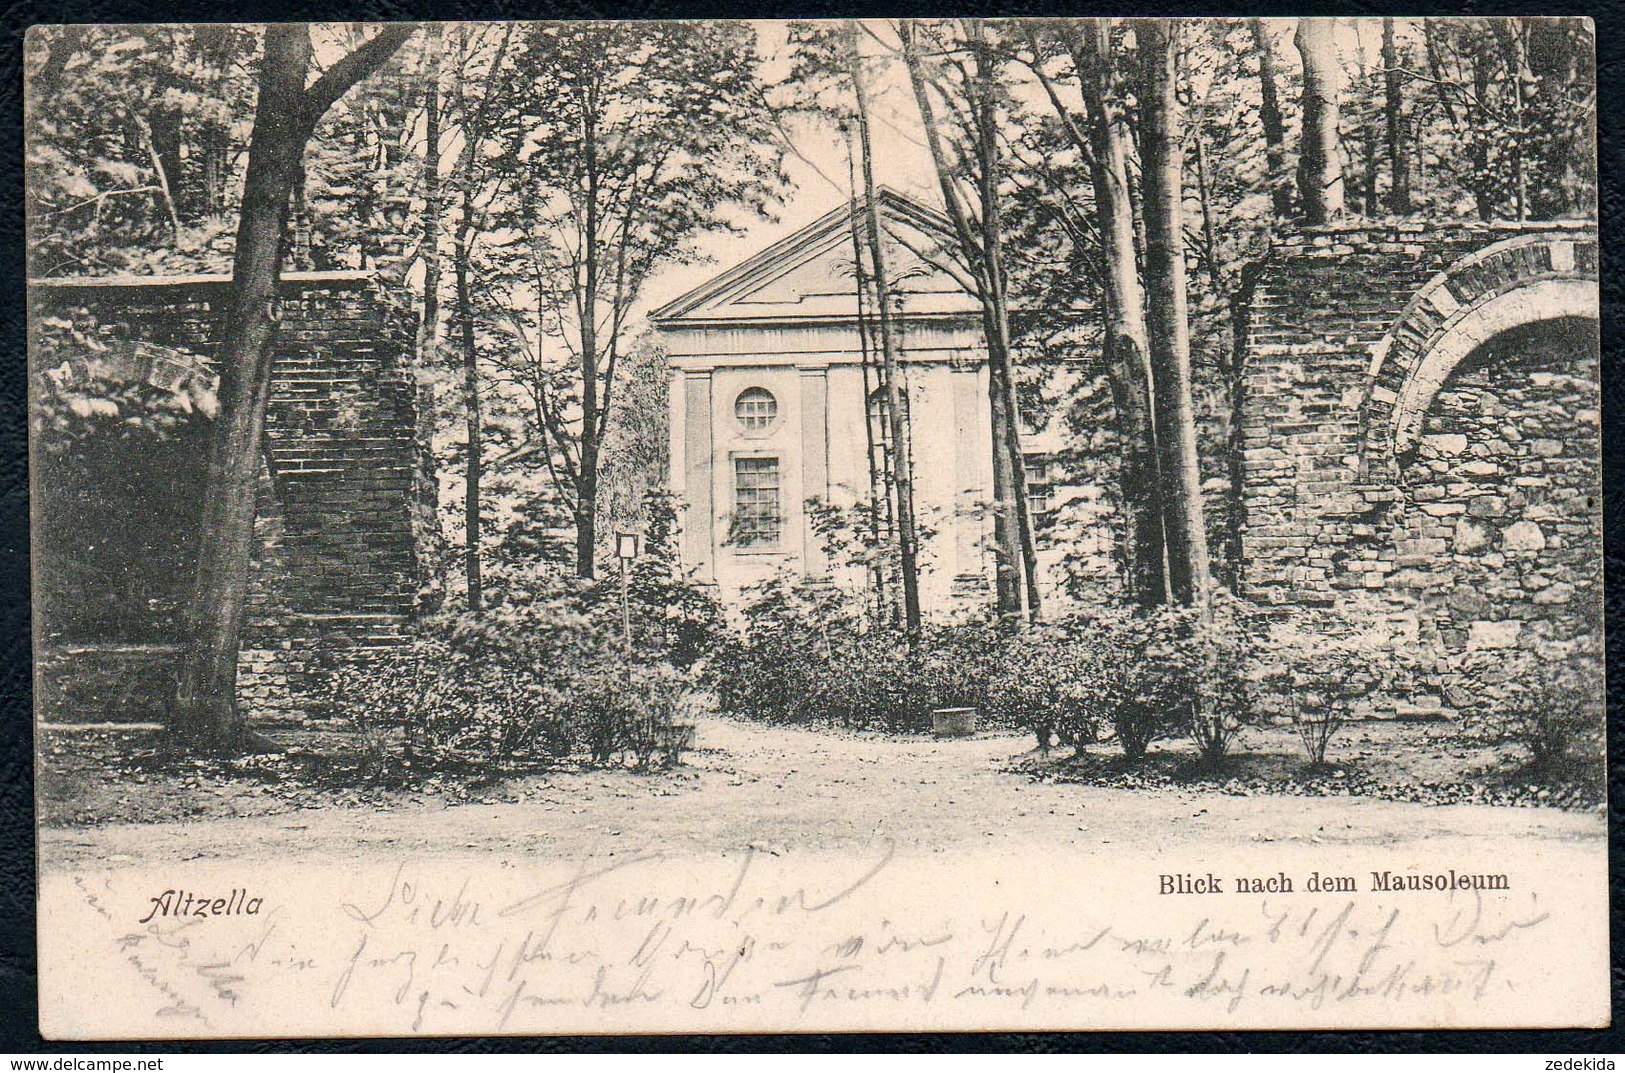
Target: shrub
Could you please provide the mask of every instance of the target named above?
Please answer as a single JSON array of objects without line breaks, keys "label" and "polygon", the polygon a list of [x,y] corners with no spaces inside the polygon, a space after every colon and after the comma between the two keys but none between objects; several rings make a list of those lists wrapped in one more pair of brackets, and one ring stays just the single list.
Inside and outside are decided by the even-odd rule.
[{"label": "shrub", "polygon": [[977,708],[986,724],[1013,729],[1022,726],[999,711],[993,701],[992,681],[1003,665],[1008,631],[988,619],[977,618],[948,624],[927,624],[911,656],[907,671],[914,702],[927,720],[934,709],[966,707]]},{"label": "shrub", "polygon": [[1162,607],[1156,609],[1097,613],[1084,629],[1080,640],[1098,659],[1097,701],[1103,720],[1109,723],[1128,760],[1142,760],[1153,742],[1187,731],[1197,737],[1199,749],[1208,757],[1214,748],[1227,747],[1234,716],[1231,709],[1244,703],[1244,697],[1226,689],[1225,665],[1211,638],[1200,631],[1196,612],[1190,609]]},{"label": "shrub", "polygon": [[557,703],[568,724],[579,729],[591,760],[600,765],[630,757],[639,768],[649,768],[656,753],[665,751],[668,762],[675,764],[679,750],[673,733],[680,715],[686,711],[686,690],[680,677],[669,668],[621,663],[600,667],[574,677],[557,696]]},{"label": "shrub", "polygon": [[1561,776],[1577,774],[1571,769],[1577,749],[1592,739],[1600,739],[1604,716],[1599,686],[1603,678],[1584,662],[1577,665],[1542,661],[1538,672],[1530,677],[1527,702],[1514,708],[1514,731],[1530,754],[1532,765],[1539,772]]},{"label": "shrub", "polygon": [[1150,609],[1096,611],[1073,627],[1078,648],[1086,656],[1077,666],[1087,668],[1087,680],[1078,684],[1082,695],[1089,697],[1092,721],[1110,725],[1128,760],[1142,760],[1153,742],[1189,733],[1204,764],[1216,764],[1226,755],[1241,725],[1252,717],[1253,693],[1247,672],[1257,645],[1261,613],[1251,605],[1218,592],[1205,613],[1193,608],[1161,607]]},{"label": "shrub", "polygon": [[720,711],[768,722],[805,722],[813,718],[821,666],[830,659],[830,644],[847,629],[845,622],[828,629],[820,612],[824,602],[842,602],[804,582],[796,583],[781,577],[758,586],[744,612],[745,628],[727,639],[706,666],[706,681],[715,694]]},{"label": "shrub", "polygon": [[1046,752],[1057,740],[1075,748],[1097,739],[1104,714],[1099,703],[1103,669],[1095,637],[1086,630],[1078,631],[1066,624],[1029,627],[1007,636],[986,689],[986,707],[996,720],[1033,731],[1039,749]]},{"label": "shrub", "polygon": [[1591,760],[1600,755],[1605,725],[1601,663],[1596,654],[1583,645],[1580,651],[1549,658],[1530,652],[1478,653],[1463,666],[1479,722],[1497,727],[1500,735],[1522,744],[1527,753],[1533,775],[1560,778],[1587,777]]},{"label": "shrub", "polygon": [[1210,766],[1219,764],[1227,754],[1241,727],[1253,717],[1253,691],[1248,669],[1255,658],[1262,633],[1262,615],[1256,607],[1220,591],[1213,594],[1206,616],[1185,612],[1180,652],[1184,657],[1192,693],[1189,709],[1192,735],[1202,762]]},{"label": "shrub", "polygon": [[1041,750],[1059,741],[1075,747],[1094,741],[1109,724],[1131,759],[1140,759],[1154,740],[1191,732],[1205,761],[1215,762],[1224,755],[1242,721],[1251,715],[1252,692],[1245,673],[1257,639],[1259,612],[1241,601],[1218,595],[1206,618],[1191,609],[1162,608],[1133,612],[1105,609],[1054,623],[1023,627],[982,620],[925,626],[911,646],[900,631],[878,627],[860,597],[827,582],[780,576],[757,585],[744,612],[744,627],[719,653],[707,672],[721,711],[769,722],[818,723],[908,731],[925,730],[934,708],[979,707],[989,724],[1032,731]]},{"label": "shrub", "polygon": [[1302,612],[1272,628],[1264,656],[1269,667],[1264,676],[1267,685],[1279,692],[1312,767],[1324,768],[1329,747],[1361,701],[1410,670],[1407,657],[1383,625],[1374,623],[1369,615],[1362,617],[1356,612]]},{"label": "shrub", "polygon": [[744,627],[710,660],[706,677],[721,711],[760,721],[913,731],[927,729],[933,709],[944,707],[985,707],[988,681],[1000,651],[997,629],[984,621],[926,625],[912,645],[900,630],[875,624],[861,597],[825,582],[781,576],[755,586],[744,612]]},{"label": "shrub", "polygon": [[1189,721],[1191,684],[1179,662],[1182,651],[1177,642],[1181,614],[1167,608],[1148,613],[1127,615],[1101,624],[1095,640],[1102,655],[1101,702],[1126,758],[1136,762],[1144,758],[1153,742],[1176,735]]},{"label": "shrub", "polygon": [[853,724],[873,707],[872,695],[888,686],[872,672],[885,640],[878,634],[872,639],[863,634],[861,610],[852,594],[820,580],[778,575],[753,587],[743,612],[744,626],[709,664],[707,680],[715,692],[721,711],[767,722]]},{"label": "shrub", "polygon": [[[437,637],[420,636],[405,646],[366,654],[365,659],[346,662],[325,677],[324,699],[329,712],[349,721],[358,731],[368,754],[381,753],[391,727],[403,731],[404,744],[400,761],[404,767],[431,770],[473,767],[493,772],[519,757],[530,755],[567,756],[571,734],[547,699],[549,691],[532,675],[496,660],[473,658]],[[380,774],[389,765],[381,755],[376,759]]]},{"label": "shrub", "polygon": [[[423,769],[476,769],[492,774],[515,763],[548,763],[583,752],[595,765],[631,760],[646,768],[659,752],[675,760],[672,723],[688,704],[684,676],[666,661],[692,663],[715,646],[707,622],[715,606],[680,579],[645,578],[643,603],[634,602],[634,639],[639,659],[629,660],[622,629],[618,578],[608,584],[544,575],[492,587],[483,614],[443,614],[423,619],[412,643],[334,667],[326,679],[326,707],[370,735],[377,726],[404,728],[403,765]],[[666,611],[655,612],[650,605],[655,598],[671,599]],[[638,632],[638,622],[660,622],[664,628]]]},{"label": "shrub", "polygon": [[389,767],[382,754],[390,727],[404,730],[402,767],[438,771],[461,769],[494,774],[516,763],[536,764],[565,759],[581,748],[590,762],[601,765],[630,760],[645,769],[659,753],[675,764],[680,748],[672,728],[689,707],[685,680],[668,666],[632,664],[612,656],[600,662],[555,666],[540,674],[491,650],[474,656],[436,639],[422,639],[338,670],[327,678],[328,708],[357,727],[369,759],[376,753],[379,774]]}]

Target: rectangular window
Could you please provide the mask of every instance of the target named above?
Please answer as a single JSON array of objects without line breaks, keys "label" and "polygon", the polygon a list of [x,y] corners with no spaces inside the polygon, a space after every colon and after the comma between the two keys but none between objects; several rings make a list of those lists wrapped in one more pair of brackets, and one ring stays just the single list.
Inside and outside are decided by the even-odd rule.
[{"label": "rectangular window", "polygon": [[744,457],[735,459],[735,507],[733,525],[733,542],[740,547],[770,547],[778,544],[781,532],[779,460],[775,457]]},{"label": "rectangular window", "polygon": [[1052,523],[1056,509],[1054,489],[1050,479],[1047,459],[1039,456],[1027,456],[1024,460],[1024,474],[1029,515],[1036,529]]}]

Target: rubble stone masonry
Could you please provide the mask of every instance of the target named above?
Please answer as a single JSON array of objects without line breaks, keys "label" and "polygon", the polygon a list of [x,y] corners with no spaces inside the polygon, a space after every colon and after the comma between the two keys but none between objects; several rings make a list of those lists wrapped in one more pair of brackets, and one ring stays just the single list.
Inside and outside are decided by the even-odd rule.
[{"label": "rubble stone masonry", "polygon": [[1358,606],[1388,617],[1396,640],[1429,649],[1438,656],[1437,671],[1370,714],[1409,716],[1452,714],[1454,669],[1466,653],[1523,647],[1556,659],[1573,636],[1594,627],[1602,599],[1596,233],[1586,224],[1366,224],[1304,231],[1277,249],[1255,299],[1243,426],[1245,493],[1243,593],[1273,607]]}]

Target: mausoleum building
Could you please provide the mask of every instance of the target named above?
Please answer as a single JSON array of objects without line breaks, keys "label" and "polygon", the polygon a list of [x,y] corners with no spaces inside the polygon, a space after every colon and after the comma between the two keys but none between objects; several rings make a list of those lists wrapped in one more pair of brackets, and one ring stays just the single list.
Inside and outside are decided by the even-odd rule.
[{"label": "mausoleum building", "polygon": [[[664,337],[670,370],[671,488],[683,506],[682,561],[702,582],[715,583],[725,604],[737,605],[749,587],[785,570],[861,586],[863,569],[827,559],[816,525],[818,503],[840,508],[885,501],[885,469],[897,463],[884,416],[881,346],[871,299],[861,298],[853,269],[863,216],[857,204],[836,210],[656,311],[651,318]],[[921,530],[921,604],[928,614],[983,606],[991,589],[994,562],[991,538],[992,464],[988,373],[979,302],[931,262],[953,242],[948,222],[928,208],[886,189],[879,202],[901,357],[908,458]],[[1029,456],[1029,497],[1040,514],[1054,501],[1038,440]]]}]

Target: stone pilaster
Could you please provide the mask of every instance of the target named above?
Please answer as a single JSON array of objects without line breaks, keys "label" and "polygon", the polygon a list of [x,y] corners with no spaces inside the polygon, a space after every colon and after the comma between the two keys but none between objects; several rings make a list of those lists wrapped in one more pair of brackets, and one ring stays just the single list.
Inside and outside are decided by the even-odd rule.
[{"label": "stone pilaster", "polygon": [[683,561],[701,581],[713,581],[715,565],[715,529],[713,495],[713,442],[712,379],[711,370],[688,370],[684,378],[684,437],[685,503],[683,533]]},{"label": "stone pilaster", "polygon": [[955,361],[952,374],[952,403],[955,428],[954,453],[954,548],[953,553],[954,587],[956,591],[979,592],[986,586],[986,571],[981,537],[983,525],[978,517],[978,489],[986,487],[980,461],[992,449],[981,434],[986,402],[980,363],[971,361]]},{"label": "stone pilaster", "polygon": [[[803,500],[816,498],[828,504],[830,498],[829,477],[828,366],[812,367],[800,367],[800,412],[802,483]],[[811,513],[803,509],[804,572],[811,577],[822,576],[827,567]]]}]

